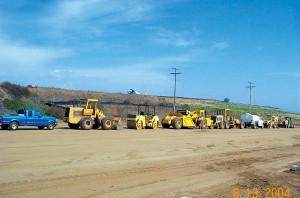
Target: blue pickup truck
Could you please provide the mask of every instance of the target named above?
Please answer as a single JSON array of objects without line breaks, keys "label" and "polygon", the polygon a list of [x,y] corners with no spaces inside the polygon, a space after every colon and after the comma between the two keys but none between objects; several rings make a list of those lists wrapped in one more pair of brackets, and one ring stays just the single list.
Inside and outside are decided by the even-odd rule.
[{"label": "blue pickup truck", "polygon": [[6,130],[8,129],[13,130],[17,130],[19,126],[36,126],[40,129],[44,129],[46,126],[48,130],[52,130],[56,127],[57,123],[57,118],[50,116],[44,116],[42,112],[38,110],[28,109],[20,109],[22,110],[18,110],[17,114],[0,115],[0,125],[2,129]]}]

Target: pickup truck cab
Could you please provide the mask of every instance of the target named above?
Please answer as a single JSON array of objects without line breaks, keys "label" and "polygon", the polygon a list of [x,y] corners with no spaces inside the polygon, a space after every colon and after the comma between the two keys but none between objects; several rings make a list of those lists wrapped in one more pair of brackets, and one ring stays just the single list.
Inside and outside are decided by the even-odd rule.
[{"label": "pickup truck cab", "polygon": [[17,114],[0,115],[0,124],[1,128],[5,130],[8,129],[13,130],[17,130],[19,126],[36,126],[40,129],[44,129],[46,126],[48,130],[52,130],[56,127],[57,123],[57,118],[50,116],[45,116],[40,110],[26,109],[20,109],[22,110],[18,110]]}]

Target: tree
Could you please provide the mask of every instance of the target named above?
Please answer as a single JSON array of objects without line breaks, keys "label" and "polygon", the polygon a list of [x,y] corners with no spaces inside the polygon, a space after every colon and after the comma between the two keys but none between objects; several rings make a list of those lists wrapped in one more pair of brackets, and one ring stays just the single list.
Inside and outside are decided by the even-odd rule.
[{"label": "tree", "polygon": [[225,98],[223,102],[228,103],[229,103],[230,99],[229,98]]}]

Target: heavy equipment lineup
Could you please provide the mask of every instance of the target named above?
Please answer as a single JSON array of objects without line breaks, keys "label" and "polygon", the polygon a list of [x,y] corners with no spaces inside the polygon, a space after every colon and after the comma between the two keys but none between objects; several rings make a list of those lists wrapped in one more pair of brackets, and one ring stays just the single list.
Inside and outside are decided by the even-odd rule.
[{"label": "heavy equipment lineup", "polygon": [[[173,129],[190,128],[196,128],[203,129],[207,128],[212,129],[217,128],[221,129],[240,128],[250,127],[255,128],[259,127],[264,128],[276,128],[281,127],[290,128],[294,128],[291,117],[285,117],[281,124],[279,121],[278,116],[272,116],[268,121],[264,121],[258,116],[249,114],[249,113],[242,115],[241,120],[229,115],[230,109],[217,109],[214,115],[210,117],[208,116],[206,111],[202,109],[199,110],[192,111],[186,110],[178,110],[175,112],[171,112],[161,120],[161,124],[163,128],[168,128],[172,127]],[[116,116],[113,118],[104,115],[103,111],[98,108],[98,99],[81,99],[79,107],[67,107],[64,116],[63,121],[68,123],[69,128],[87,130],[100,128],[104,130],[119,129],[123,129],[122,124],[121,117]],[[138,105],[138,109],[137,114],[128,114],[126,120],[128,129],[154,129],[158,128],[160,122],[159,118],[155,113],[155,105]]]}]

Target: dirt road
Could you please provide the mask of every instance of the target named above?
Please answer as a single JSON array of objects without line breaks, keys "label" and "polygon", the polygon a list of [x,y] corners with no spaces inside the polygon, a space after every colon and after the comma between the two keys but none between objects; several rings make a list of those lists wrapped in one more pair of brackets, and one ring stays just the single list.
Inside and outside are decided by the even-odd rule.
[{"label": "dirt road", "polygon": [[257,191],[261,197],[267,197],[269,189],[280,194],[284,193],[286,197],[300,197],[300,174],[289,172],[290,167],[295,164],[300,165],[300,129],[257,129],[203,130],[195,129],[175,130],[171,129],[145,130],[140,131],[125,129],[121,131],[106,131],[98,130],[84,131],[67,129],[66,124],[60,124],[54,131],[40,130],[31,128],[15,131],[0,131],[0,197],[128,197],[176,197],[202,197],[206,198],[223,197],[233,197],[234,193],[244,198],[250,192],[252,197]]}]

